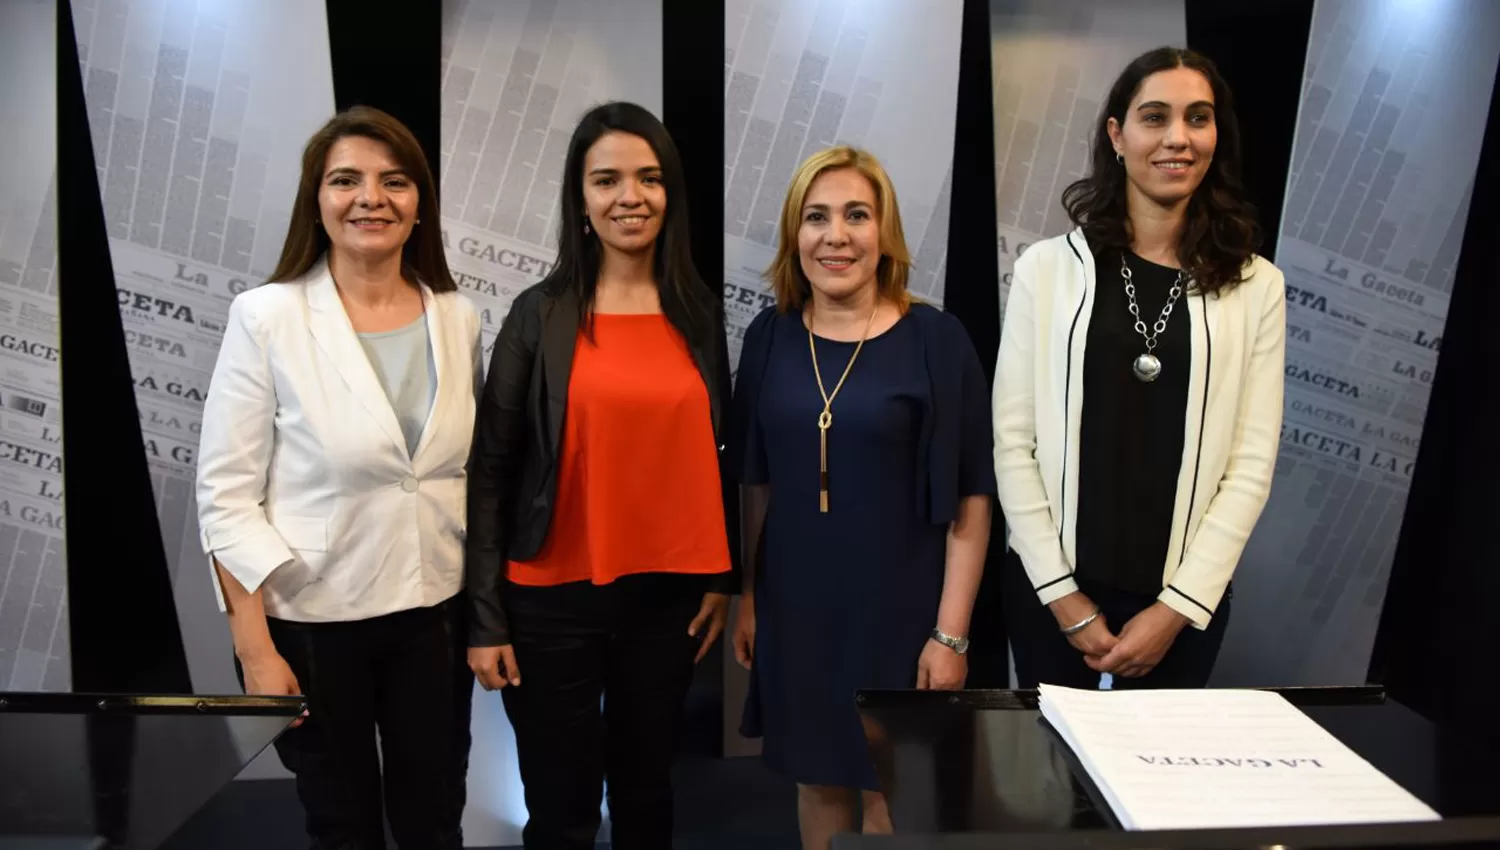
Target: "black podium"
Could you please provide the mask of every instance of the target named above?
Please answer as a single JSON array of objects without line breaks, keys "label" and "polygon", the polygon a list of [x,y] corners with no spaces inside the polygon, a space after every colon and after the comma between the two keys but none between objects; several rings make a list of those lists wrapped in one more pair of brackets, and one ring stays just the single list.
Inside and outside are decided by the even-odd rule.
[{"label": "black podium", "polygon": [[146,850],[161,846],[295,720],[306,708],[300,697],[178,697],[16,693],[0,694],[0,850],[86,850]]},{"label": "black podium", "polygon": [[1275,689],[1336,737],[1444,817],[1428,823],[1276,828],[1124,832],[1068,747],[1041,717],[1035,691],[870,691],[858,695],[859,708],[895,829],[895,836],[842,836],[834,840],[834,850],[978,850],[982,848],[1181,848],[1500,847],[1500,754],[1435,726],[1385,694],[1379,687]]}]

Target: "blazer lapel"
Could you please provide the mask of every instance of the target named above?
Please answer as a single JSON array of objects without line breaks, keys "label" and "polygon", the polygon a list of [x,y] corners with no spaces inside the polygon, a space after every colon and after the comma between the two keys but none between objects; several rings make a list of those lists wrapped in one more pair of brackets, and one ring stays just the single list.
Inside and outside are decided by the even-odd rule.
[{"label": "blazer lapel", "polygon": [[333,280],[325,264],[309,275],[305,284],[309,313],[310,330],[319,347],[330,360],[351,392],[394,443],[402,457],[407,457],[406,443],[393,409],[345,312]]},{"label": "blazer lapel", "polygon": [[577,298],[567,289],[552,299],[550,308],[543,319],[541,347],[548,400],[550,446],[556,451],[561,445],[562,427],[566,409],[574,350],[580,325]]},{"label": "blazer lapel", "polygon": [[426,286],[419,286],[424,304],[424,317],[433,358],[436,383],[433,394],[433,399],[413,458],[420,456],[432,439],[433,426],[444,399],[444,389],[447,381],[451,380],[451,365],[448,358],[448,348],[451,342],[444,330],[447,326],[445,307]]}]

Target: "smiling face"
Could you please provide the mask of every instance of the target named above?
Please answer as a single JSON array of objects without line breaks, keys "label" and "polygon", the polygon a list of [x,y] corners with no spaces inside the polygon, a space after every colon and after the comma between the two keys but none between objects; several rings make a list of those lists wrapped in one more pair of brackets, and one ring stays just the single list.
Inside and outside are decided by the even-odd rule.
[{"label": "smiling face", "polygon": [[1115,153],[1122,156],[1131,195],[1139,195],[1163,206],[1174,206],[1186,201],[1202,182],[1212,161],[1217,141],[1213,91],[1208,79],[1201,72],[1185,67],[1179,67],[1153,73],[1144,79],[1127,108],[1123,123],[1110,117],[1108,131]]},{"label": "smiling face", "polygon": [[876,275],[880,258],[879,222],[877,218],[875,189],[868,178],[854,168],[838,168],[825,171],[813,180],[804,199],[798,236],[798,246],[801,269],[815,291],[835,300],[841,300],[876,284]]},{"label": "smiling face", "polygon": [[624,132],[613,131],[602,135],[585,154],[583,184],[584,204],[589,226],[606,247],[632,254],[652,249],[662,227],[667,201],[661,165],[651,145],[642,137]]},{"label": "smiling face", "polygon": [[364,136],[346,136],[335,141],[328,151],[318,197],[321,221],[335,252],[368,260],[378,259],[400,252],[411,233],[417,215],[419,195],[416,185],[385,143]]}]

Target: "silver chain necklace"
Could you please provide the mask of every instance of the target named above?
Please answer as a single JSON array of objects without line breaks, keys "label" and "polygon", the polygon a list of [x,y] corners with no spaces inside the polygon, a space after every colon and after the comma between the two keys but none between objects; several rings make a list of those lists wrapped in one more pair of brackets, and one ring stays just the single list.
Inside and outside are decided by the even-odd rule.
[{"label": "silver chain necklace", "polygon": [[1157,336],[1164,331],[1176,301],[1184,289],[1184,276],[1182,270],[1178,272],[1160,316],[1149,330],[1141,317],[1131,271],[1125,260],[1126,251],[1121,251],[1121,273],[1129,303],[1128,308],[1135,320],[1134,329],[1145,339],[1146,351],[1134,359],[1132,370],[1136,378],[1142,382],[1152,382],[1159,376],[1162,369],[1161,361],[1152,353],[1157,344]]}]

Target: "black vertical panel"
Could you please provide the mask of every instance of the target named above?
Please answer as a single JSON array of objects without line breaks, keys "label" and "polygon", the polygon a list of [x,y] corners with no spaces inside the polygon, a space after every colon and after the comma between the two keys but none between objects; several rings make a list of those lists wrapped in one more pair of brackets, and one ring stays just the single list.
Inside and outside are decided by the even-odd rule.
[{"label": "black vertical panel", "polygon": [[[662,0],[663,31],[663,106],[661,118],[680,154],[686,177],[692,256],[699,273],[717,297],[723,293],[724,251],[723,247],[724,63],[725,10],[723,0]],[[722,755],[724,652],[718,645],[698,665],[686,708],[683,744],[685,750],[712,756]],[[731,535],[731,546],[737,546],[737,536]]]},{"label": "black vertical panel", "polygon": [[999,275],[991,53],[991,39],[988,0],[964,0],[956,118],[944,302],[946,310],[961,319],[985,368],[987,379],[993,380],[1000,333]]},{"label": "black vertical panel", "polygon": [[1265,237],[1260,253],[1274,261],[1279,222],[1285,195],[1313,9],[1313,0],[1185,0],[1187,46],[1208,56],[1216,64],[1232,92],[1240,124],[1243,155],[1242,175],[1249,195],[1258,210]]},{"label": "black vertical panel", "polygon": [[1392,697],[1439,722],[1500,745],[1500,678],[1488,657],[1500,617],[1493,608],[1500,595],[1500,539],[1494,530],[1500,513],[1500,455],[1495,448],[1500,412],[1494,398],[1500,372],[1500,334],[1495,333],[1495,317],[1500,315],[1500,289],[1495,284],[1495,270],[1500,262],[1500,216],[1491,200],[1500,194],[1500,89],[1492,97],[1448,314],[1407,505],[1372,655],[1370,679],[1384,683]]},{"label": "black vertical panel", "polygon": [[336,109],[343,110],[360,104],[384,110],[405,124],[421,144],[436,180],[440,171],[441,51],[442,3],[435,0],[413,3],[390,0],[325,0]]},{"label": "black vertical panel", "polygon": [[57,232],[60,276],[59,307],[68,598],[73,690],[84,692],[191,693],[191,686],[140,428],[96,173],[70,3],[59,0],[57,21],[57,186],[60,222]]},{"label": "black vertical panel", "polygon": [[[965,0],[962,19],[953,167],[954,178],[951,192],[944,306],[964,323],[988,379],[992,384],[1000,338],[999,285],[990,19],[989,0]],[[1006,633],[1000,597],[1005,530],[999,504],[995,501],[989,552],[971,620],[968,687],[977,688],[1008,688],[1009,674]]]},{"label": "black vertical panel", "polygon": [[663,121],[680,153],[687,176],[692,252],[697,269],[717,294],[722,291],[724,259],[723,199],[724,111],[724,52],[725,10],[723,0],[663,0]]}]

